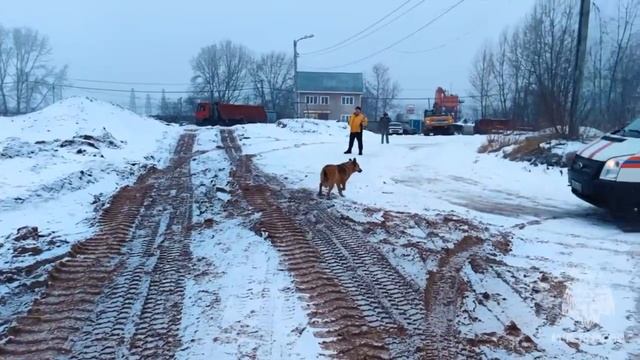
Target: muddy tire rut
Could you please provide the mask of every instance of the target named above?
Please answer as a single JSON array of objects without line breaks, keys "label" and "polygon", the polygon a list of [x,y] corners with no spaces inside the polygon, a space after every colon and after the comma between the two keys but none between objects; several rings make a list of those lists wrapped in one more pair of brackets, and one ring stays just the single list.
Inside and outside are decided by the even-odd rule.
[{"label": "muddy tire rut", "polygon": [[49,274],[42,296],[34,302],[26,314],[17,318],[0,340],[0,357],[8,359],[61,358],[84,359],[143,358],[157,359],[172,358],[179,345],[179,329],[184,291],[185,261],[189,261],[189,245],[191,222],[192,194],[190,174],[190,161],[196,134],[185,133],[180,138],[168,168],[160,170],[153,169],[141,176],[133,186],[124,187],[112,199],[110,204],[102,213],[98,222],[99,228],[94,236],[73,246],[68,255],[57,263]]}]

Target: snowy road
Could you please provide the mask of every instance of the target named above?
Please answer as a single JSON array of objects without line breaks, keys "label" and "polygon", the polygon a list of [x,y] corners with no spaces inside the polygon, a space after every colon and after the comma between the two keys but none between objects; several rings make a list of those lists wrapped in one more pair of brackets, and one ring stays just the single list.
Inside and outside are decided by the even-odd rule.
[{"label": "snowy road", "polygon": [[[637,233],[625,233],[603,212],[575,198],[567,187],[566,172],[510,162],[493,155],[477,154],[476,150],[485,139],[481,136],[432,137],[413,136],[392,137],[390,146],[381,145],[376,135],[366,133],[365,138],[365,156],[357,158],[364,172],[356,175],[350,181],[346,199],[335,199],[336,208],[356,222],[388,227],[384,212],[410,213],[399,224],[409,235],[401,241],[375,240],[387,253],[392,262],[396,262],[420,284],[425,284],[424,273],[433,267],[433,260],[428,259],[421,264],[406,258],[420,259],[420,254],[405,251],[408,243],[436,251],[443,244],[430,238],[429,229],[419,225],[419,215],[450,213],[484,225],[494,231],[509,233],[509,249],[483,271],[467,266],[462,269],[472,294],[489,294],[488,299],[467,297],[466,311],[476,314],[460,320],[468,325],[462,326],[471,337],[484,333],[503,334],[505,325],[513,321],[535,341],[540,352],[552,358],[623,358],[640,353],[640,244]],[[307,121],[291,121],[286,128],[248,127],[238,130],[245,153],[256,155],[255,162],[263,169],[277,175],[290,186],[311,189],[317,186],[319,168],[324,164],[345,161],[347,156],[340,153],[346,143],[346,131],[342,124]],[[508,358],[512,352],[503,346],[484,346],[486,355]],[[486,344],[505,343],[499,336]]]},{"label": "snowy road", "polygon": [[[107,148],[123,137],[133,142],[134,137],[101,126],[104,113],[126,116],[108,107],[77,101],[67,105],[86,109],[87,122],[79,132],[67,131],[61,138],[74,138],[73,153],[59,153],[59,142],[40,143],[44,133],[20,139],[21,127],[15,128],[12,139],[4,140],[0,168],[15,168],[16,156],[29,158],[31,166],[20,170],[40,173],[25,188],[17,178],[0,179],[13,197],[0,198],[0,222],[1,284],[0,355],[4,358],[62,357],[69,358],[309,359],[336,355],[342,358],[486,358],[625,359],[640,355],[640,244],[637,234],[622,232],[604,213],[575,199],[566,186],[566,175],[558,169],[538,168],[475,152],[485,138],[478,136],[428,137],[417,136],[393,137],[391,146],[381,146],[376,135],[365,134],[365,156],[357,158],[365,172],[352,176],[344,198],[318,199],[315,195],[321,166],[344,161],[345,129],[342,123],[305,120],[285,121],[286,127],[267,125],[240,126],[231,130],[183,128],[156,129],[154,141],[166,140],[159,148],[149,143],[128,160],[119,159],[129,145],[121,141],[118,150]],[[119,189],[111,174],[122,172],[126,162],[144,159],[160,168],[138,167],[123,177],[130,186]],[[76,149],[94,149],[81,141],[89,141],[112,160],[76,161]],[[50,209],[30,218],[23,215],[37,208],[78,209],[70,222]],[[58,178],[66,179],[59,194],[46,190]],[[96,189],[104,189],[110,198],[90,201]],[[94,181],[73,176],[91,170]],[[40,146],[21,153],[23,141]],[[40,171],[53,158],[49,171]],[[153,161],[145,152],[155,149]]]}]

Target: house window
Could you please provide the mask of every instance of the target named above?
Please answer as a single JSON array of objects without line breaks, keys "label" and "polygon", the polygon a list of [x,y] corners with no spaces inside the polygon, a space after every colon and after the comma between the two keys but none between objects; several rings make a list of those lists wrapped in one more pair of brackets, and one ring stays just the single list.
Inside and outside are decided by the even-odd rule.
[{"label": "house window", "polygon": [[344,105],[354,105],[354,97],[352,96],[342,96],[341,99],[341,104]]},{"label": "house window", "polygon": [[320,100],[321,105],[329,105],[329,96],[322,96],[321,95]]},{"label": "house window", "polygon": [[305,103],[313,105],[318,104],[318,97],[316,96],[311,96],[307,95],[306,97],[305,95]]},{"label": "house window", "polygon": [[340,117],[341,122],[348,122],[349,119],[351,115],[349,114],[345,114],[341,115],[341,119]]}]

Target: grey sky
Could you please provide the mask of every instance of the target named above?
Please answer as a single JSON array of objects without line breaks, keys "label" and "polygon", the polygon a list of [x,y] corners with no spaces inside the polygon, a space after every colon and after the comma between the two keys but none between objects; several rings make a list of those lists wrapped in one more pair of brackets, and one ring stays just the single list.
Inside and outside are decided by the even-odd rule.
[{"label": "grey sky", "polygon": [[[53,46],[55,63],[70,65],[70,78],[141,82],[187,83],[191,75],[189,62],[202,46],[224,39],[230,39],[244,44],[256,53],[274,50],[292,51],[292,39],[313,32],[315,38],[301,42],[299,51],[303,53],[330,46],[363,29],[405,1],[328,0],[316,1],[284,0],[263,1],[251,0],[212,1],[200,0],[165,1],[139,0],[106,0],[98,1],[76,0],[2,0],[0,23],[6,26],[30,26],[49,36]],[[495,40],[504,28],[518,23],[533,5],[534,0],[466,0],[460,6],[408,40],[366,61],[328,71],[368,71],[375,62],[382,62],[390,66],[393,75],[403,86],[403,96],[432,96],[437,85],[449,88],[462,95],[468,93],[468,76],[473,56],[485,40]],[[415,30],[457,2],[459,0],[426,0],[411,12],[386,28],[363,40],[327,55],[300,57],[300,70],[311,70],[345,64],[381,49]],[[421,1],[412,0],[402,11]],[[185,87],[163,86],[168,89],[181,90]],[[140,90],[159,87],[135,86]],[[118,88],[131,88],[127,86],[109,85]],[[125,101],[128,95],[118,95]]]}]

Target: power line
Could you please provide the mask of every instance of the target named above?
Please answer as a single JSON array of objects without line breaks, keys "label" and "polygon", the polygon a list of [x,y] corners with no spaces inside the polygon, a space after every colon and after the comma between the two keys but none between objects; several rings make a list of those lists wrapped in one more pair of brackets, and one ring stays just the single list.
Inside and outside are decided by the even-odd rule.
[{"label": "power line", "polygon": [[192,84],[186,83],[169,83],[147,82],[138,82],[116,81],[99,80],[87,79],[81,79],[71,78],[68,80],[80,82],[95,83],[108,84],[131,85],[136,85],[159,86],[188,86]]},{"label": "power line", "polygon": [[[93,87],[79,86],[67,84],[56,84],[56,86],[63,88],[76,89],[80,90],[93,91],[107,92],[127,94],[131,94],[131,89],[119,89],[109,88]],[[136,94],[163,94],[161,93],[170,94],[200,94],[205,93],[207,94],[211,92],[210,90],[137,90],[133,89]],[[255,87],[245,87],[232,90],[234,91],[249,91],[254,90],[257,88]],[[270,89],[270,91],[283,92],[294,92],[290,89]],[[30,83],[39,84],[52,85],[35,81]]]},{"label": "power line", "polygon": [[401,4],[393,10],[360,31],[333,45],[317,50],[305,53],[301,53],[301,55],[312,55],[325,52],[341,45],[356,37],[361,34],[374,27],[382,20],[398,11],[409,3],[414,0],[408,0]]},{"label": "power line", "polygon": [[410,54],[417,54],[430,52],[436,50],[443,48],[447,46],[453,42],[458,41],[464,38],[468,37],[468,35],[472,32],[468,32],[451,40],[445,42],[437,46],[425,49],[419,50],[394,50],[399,53]]},{"label": "power line", "polygon": [[427,0],[422,0],[413,6],[387,22],[378,27],[372,31],[363,35],[348,43],[335,48],[335,49],[318,54],[316,55],[325,55],[334,52],[352,44],[367,38],[381,30],[393,23],[425,2]]},{"label": "power line", "polygon": [[437,46],[421,50],[415,51],[406,51],[396,50],[397,52],[407,54],[416,54],[425,53],[433,51],[444,48],[449,44],[445,43]]},{"label": "power line", "polygon": [[355,64],[369,59],[392,48],[402,42],[408,39],[426,28],[431,25],[438,20],[446,15],[464,2],[466,0],[459,0],[459,1],[437,16],[414,31],[384,48],[366,56],[342,65],[327,67],[321,67],[316,69],[332,69],[339,68]]}]

